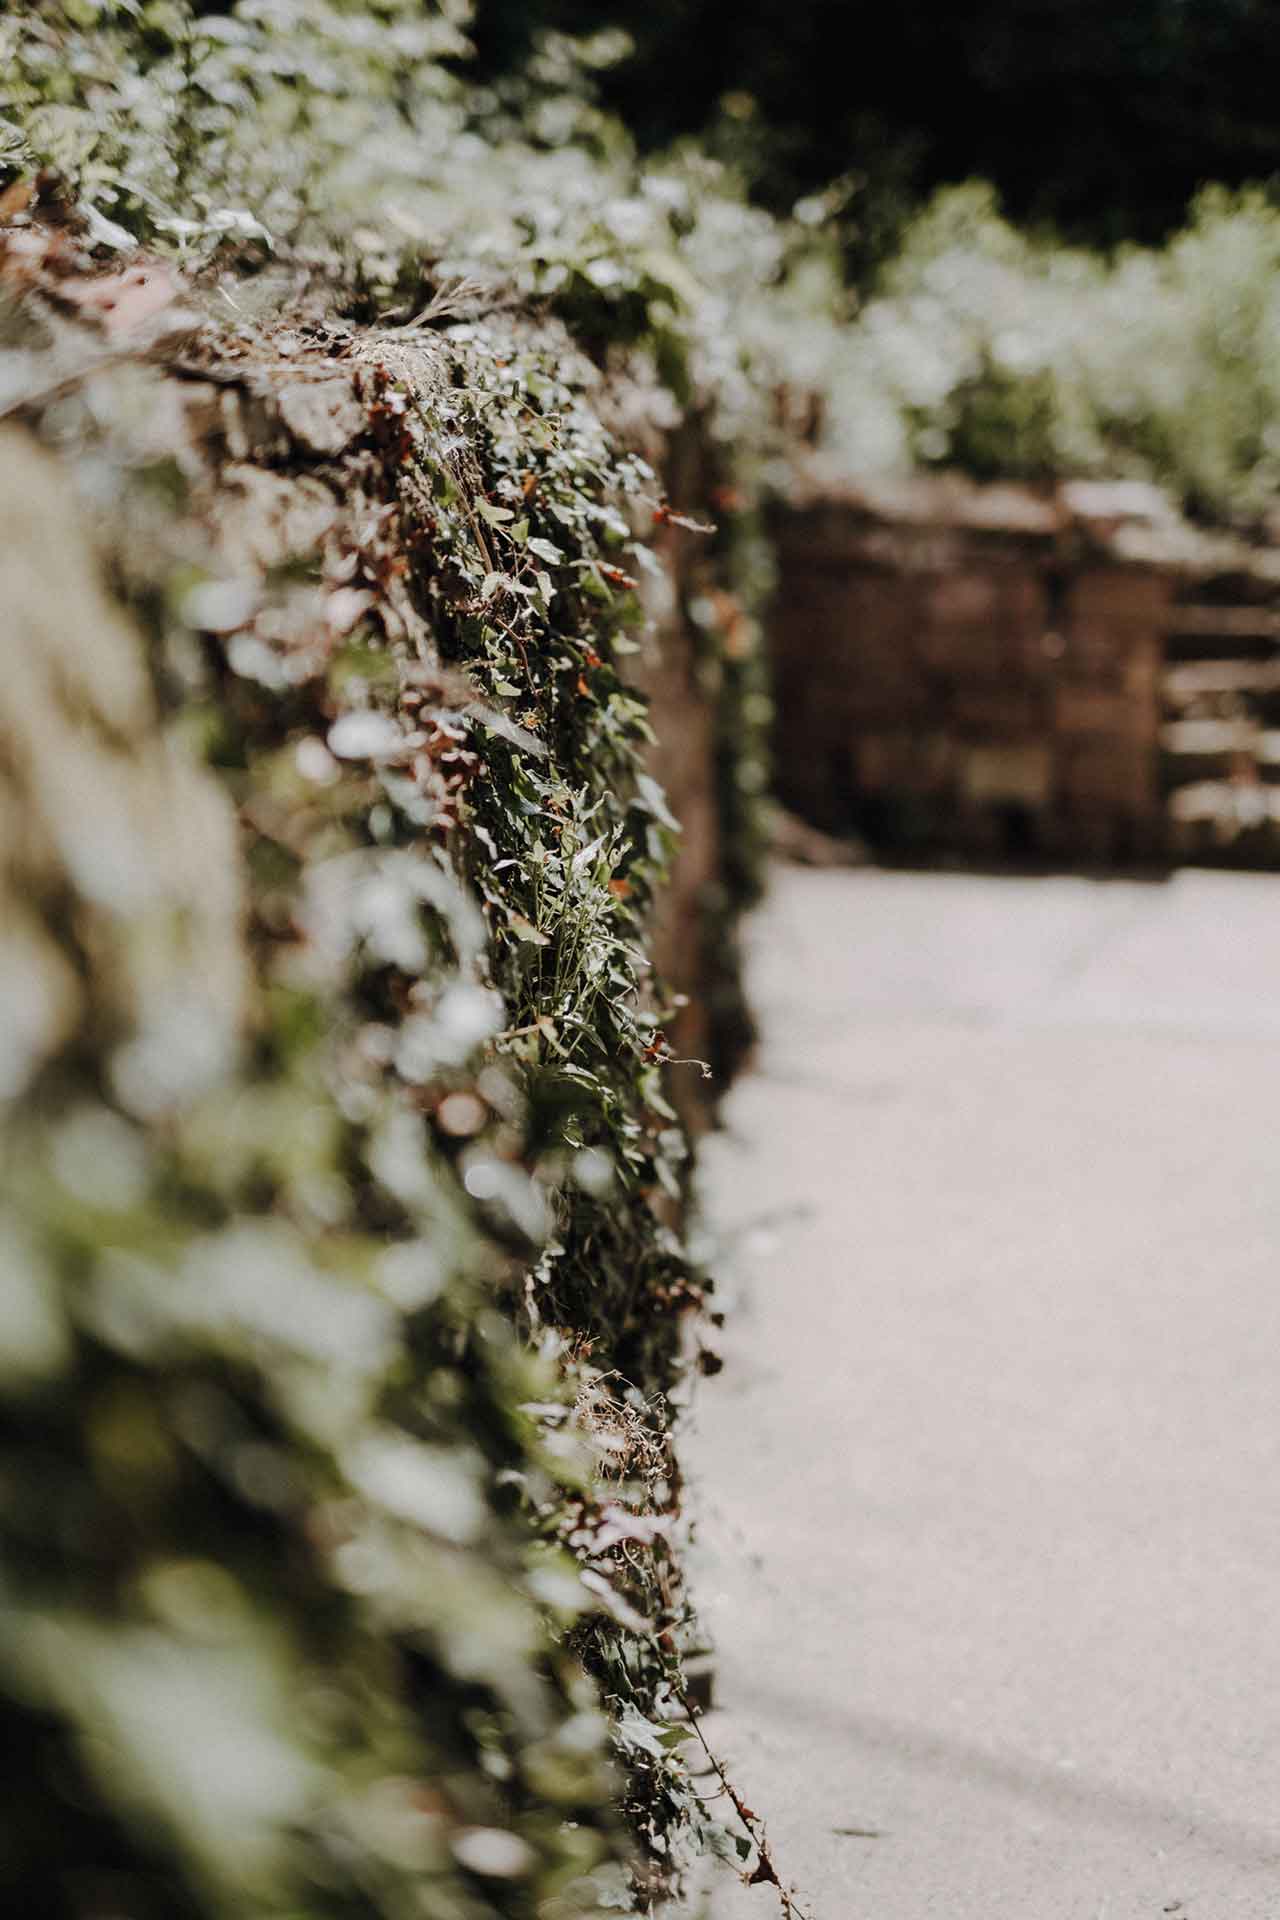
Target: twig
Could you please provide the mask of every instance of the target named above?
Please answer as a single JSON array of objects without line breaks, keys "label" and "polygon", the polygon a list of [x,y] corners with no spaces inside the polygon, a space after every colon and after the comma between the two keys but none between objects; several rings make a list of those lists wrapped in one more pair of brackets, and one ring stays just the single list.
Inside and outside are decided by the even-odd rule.
[{"label": "twig", "polygon": [[812,1920],[796,1899],[793,1889],[788,1888],[780,1877],[768,1843],[764,1827],[758,1815],[747,1806],[728,1777],[725,1767],[706,1739],[699,1722],[697,1705],[690,1698],[681,1680],[677,1678],[671,1682],[673,1690],[688,1716],[690,1724],[714,1773],[720,1782],[722,1791],[730,1800],[738,1817],[757,1851],[758,1858],[754,1872],[742,1876],[746,1885],[770,1884],[777,1890],[783,1920]]}]

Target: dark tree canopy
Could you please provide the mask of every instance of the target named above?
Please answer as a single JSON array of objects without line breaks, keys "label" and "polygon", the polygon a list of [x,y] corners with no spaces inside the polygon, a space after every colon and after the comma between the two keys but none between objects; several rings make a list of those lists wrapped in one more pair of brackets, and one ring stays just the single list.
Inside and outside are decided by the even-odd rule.
[{"label": "dark tree canopy", "polygon": [[477,36],[483,67],[497,73],[517,61],[541,26],[583,31],[620,23],[636,39],[636,56],[605,78],[605,93],[647,147],[705,128],[725,94],[751,94],[765,131],[757,191],[778,204],[850,170],[907,181],[913,191],[976,175],[992,179],[1015,217],[1056,222],[1071,237],[1100,241],[1159,238],[1180,220],[1190,195],[1207,179],[1234,184],[1271,177],[1280,163],[1276,108],[1280,67],[1270,0],[999,0],[922,0],[866,10],[842,0],[608,0],[481,0]]}]

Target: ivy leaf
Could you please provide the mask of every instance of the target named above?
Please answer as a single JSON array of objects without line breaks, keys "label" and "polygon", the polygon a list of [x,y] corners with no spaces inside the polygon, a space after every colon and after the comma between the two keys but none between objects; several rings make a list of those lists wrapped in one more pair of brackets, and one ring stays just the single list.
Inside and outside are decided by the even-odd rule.
[{"label": "ivy leaf", "polygon": [[626,1745],[660,1759],[664,1757],[664,1748],[661,1728],[648,1720],[629,1704],[619,1717],[617,1723],[617,1734]]},{"label": "ivy leaf", "polygon": [[607,834],[601,834],[587,846],[583,848],[574,856],[572,865],[575,875],[585,872],[597,855],[607,839]]},{"label": "ivy leaf", "polygon": [[508,919],[508,927],[522,941],[535,946],[544,947],[550,944],[549,938],[521,914],[511,914]]},{"label": "ivy leaf", "polygon": [[562,550],[551,541],[538,537],[528,539],[527,545],[529,551],[549,564],[555,565],[564,564],[565,555]]},{"label": "ivy leaf", "polygon": [[639,805],[662,825],[677,833],[680,829],[680,823],[671,811],[661,786],[648,774],[642,771],[636,774],[637,801]]}]

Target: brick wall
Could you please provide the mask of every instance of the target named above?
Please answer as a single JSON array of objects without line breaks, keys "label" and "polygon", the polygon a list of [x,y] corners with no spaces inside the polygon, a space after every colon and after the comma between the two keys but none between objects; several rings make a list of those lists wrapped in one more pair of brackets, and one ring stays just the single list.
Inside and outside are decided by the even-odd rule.
[{"label": "brick wall", "polygon": [[776,749],[780,797],[793,810],[827,830],[858,829],[876,844],[899,851],[953,848],[976,854],[1040,853],[1057,858],[1107,861],[1149,856],[1164,844],[1158,761],[1163,636],[1180,575],[1157,537],[1168,517],[1159,496],[1133,487],[1030,490],[970,487],[948,477],[881,492],[816,490],[777,519],[781,582],[770,625],[778,717]]}]

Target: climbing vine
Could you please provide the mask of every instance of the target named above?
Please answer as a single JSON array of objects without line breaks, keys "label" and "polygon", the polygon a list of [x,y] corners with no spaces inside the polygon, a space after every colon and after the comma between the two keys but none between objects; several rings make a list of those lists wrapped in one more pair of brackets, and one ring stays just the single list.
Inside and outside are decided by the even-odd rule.
[{"label": "climbing vine", "polygon": [[[764,702],[754,662],[752,514],[728,447],[750,385],[681,249],[695,226],[688,186],[639,181],[555,48],[526,98],[477,105],[441,65],[460,45],[461,12],[255,0],[221,16],[178,5],[69,3],[3,22],[6,123],[0,148],[0,356],[10,525],[0,779],[21,835],[3,848],[4,967],[23,986],[3,1068],[4,1248],[16,1277],[1,1394],[0,1528],[8,1571],[0,1673],[6,1727],[33,1757],[8,1808],[0,1878],[70,1914],[349,1913],[572,1917],[665,1900],[697,1847],[776,1879],[756,1823],[704,1804],[683,1661],[698,1637],[680,1575],[681,1493],[670,1401],[706,1339],[708,1285],[680,1237],[690,1147],[672,1095],[709,1068],[671,1058],[669,989],[652,964],[652,919],[679,827],[649,767],[651,716],[634,674],[681,542],[672,617],[696,633],[702,691],[716,701],[724,866],[701,938],[722,947],[754,879]],[[714,500],[666,499],[666,435],[701,394]],[[420,236],[459,178],[459,152],[479,177],[432,246]],[[476,209],[527,172],[513,222],[478,225]],[[521,141],[486,146],[483,125],[516,117]],[[566,151],[580,184],[555,205]]]}]

